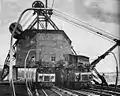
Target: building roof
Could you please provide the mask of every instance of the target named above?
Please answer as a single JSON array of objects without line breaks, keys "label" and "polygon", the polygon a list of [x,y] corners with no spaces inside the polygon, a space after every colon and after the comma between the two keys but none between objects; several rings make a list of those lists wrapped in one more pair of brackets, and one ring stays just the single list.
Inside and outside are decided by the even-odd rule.
[{"label": "building roof", "polygon": [[77,55],[78,59],[79,57],[82,58],[89,59],[89,57],[81,55]]},{"label": "building roof", "polygon": [[76,55],[72,54],[68,54],[66,55],[76,56],[76,57],[85,59],[89,59],[89,57],[82,55]]},{"label": "building roof", "polygon": [[68,41],[70,45],[72,42],[65,32],[62,30],[43,30],[31,29],[27,29],[27,31],[26,29],[22,35],[24,36],[25,35],[30,35],[29,31],[30,32],[31,30],[32,33],[30,34],[43,33],[47,33],[51,34],[49,33],[54,34],[62,34]]}]

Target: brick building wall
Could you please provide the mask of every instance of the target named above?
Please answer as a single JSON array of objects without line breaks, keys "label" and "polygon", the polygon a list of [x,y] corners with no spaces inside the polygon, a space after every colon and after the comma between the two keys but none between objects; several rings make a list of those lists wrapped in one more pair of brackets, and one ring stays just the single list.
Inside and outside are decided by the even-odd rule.
[{"label": "brick building wall", "polygon": [[[64,60],[64,56],[62,55],[67,54],[73,54],[72,50],[71,49],[71,41],[67,35],[66,35],[64,31],[60,30],[46,30],[48,31],[44,30],[36,30],[28,31],[28,30],[22,34],[26,37],[25,38],[18,41],[20,42],[17,44],[17,48],[16,57],[17,55],[16,61],[16,65],[18,66],[22,66],[24,65],[26,56],[29,50],[30,50],[29,55],[27,59],[27,65],[30,66],[34,66],[35,62],[34,64],[31,59],[35,59],[35,61],[39,61],[42,60],[42,62],[56,63],[57,62],[61,60]],[[40,50],[35,51],[34,49],[38,49]],[[32,49],[34,50],[32,50],[30,49]]]}]

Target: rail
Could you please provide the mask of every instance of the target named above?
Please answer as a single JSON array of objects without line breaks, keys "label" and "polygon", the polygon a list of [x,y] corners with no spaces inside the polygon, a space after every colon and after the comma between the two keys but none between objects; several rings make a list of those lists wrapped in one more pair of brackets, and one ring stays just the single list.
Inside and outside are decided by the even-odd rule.
[{"label": "rail", "polygon": [[42,90],[45,95],[45,96],[49,96],[48,95],[43,88]]}]

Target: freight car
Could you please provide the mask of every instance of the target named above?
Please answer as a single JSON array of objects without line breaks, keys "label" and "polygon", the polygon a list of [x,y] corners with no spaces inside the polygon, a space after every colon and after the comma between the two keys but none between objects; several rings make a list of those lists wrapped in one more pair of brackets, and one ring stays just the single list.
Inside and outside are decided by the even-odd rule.
[{"label": "freight car", "polygon": [[91,81],[93,80],[92,71],[91,73],[90,68],[89,57],[78,55],[65,54],[65,56],[64,54],[66,63],[64,66],[58,66],[58,68],[56,68],[56,86],[71,88],[76,89],[87,88],[92,87],[92,83]]},{"label": "freight car", "polygon": [[55,83],[55,68],[53,67],[39,67],[37,70],[37,85],[39,85],[39,88],[51,88]]},{"label": "freight car", "polygon": [[[40,66],[42,67],[30,68],[28,68],[24,69],[26,68],[17,67],[16,70],[16,74],[17,72],[16,77],[17,81],[21,81],[24,82],[25,81],[25,77],[27,81],[30,85],[30,82],[32,87],[43,88],[50,88],[54,85],[55,81],[55,68],[53,67],[44,67]],[[26,73],[26,76],[25,75]]]},{"label": "freight car", "polygon": [[82,72],[75,68],[76,69],[70,68],[56,68],[56,85],[60,87],[63,87],[77,89],[86,88],[90,88],[92,85],[91,80],[92,82],[92,77],[93,77],[91,72]]}]

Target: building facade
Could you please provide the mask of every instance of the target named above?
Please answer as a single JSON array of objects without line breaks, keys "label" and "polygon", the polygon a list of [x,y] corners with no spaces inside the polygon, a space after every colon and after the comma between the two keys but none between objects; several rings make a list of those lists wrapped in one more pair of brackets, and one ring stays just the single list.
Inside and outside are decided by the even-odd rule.
[{"label": "building facade", "polygon": [[68,36],[67,36],[63,30],[39,30],[33,29],[35,30],[27,30],[23,33],[24,39],[19,40],[18,45],[17,43],[16,54],[16,65],[19,66],[24,66],[25,62],[28,67],[32,67],[36,65],[35,64],[36,61],[43,64],[43,63],[45,64],[49,64],[53,65],[58,63],[56,62],[63,61],[64,59],[64,54],[74,54],[72,50],[71,49],[71,41]]}]

